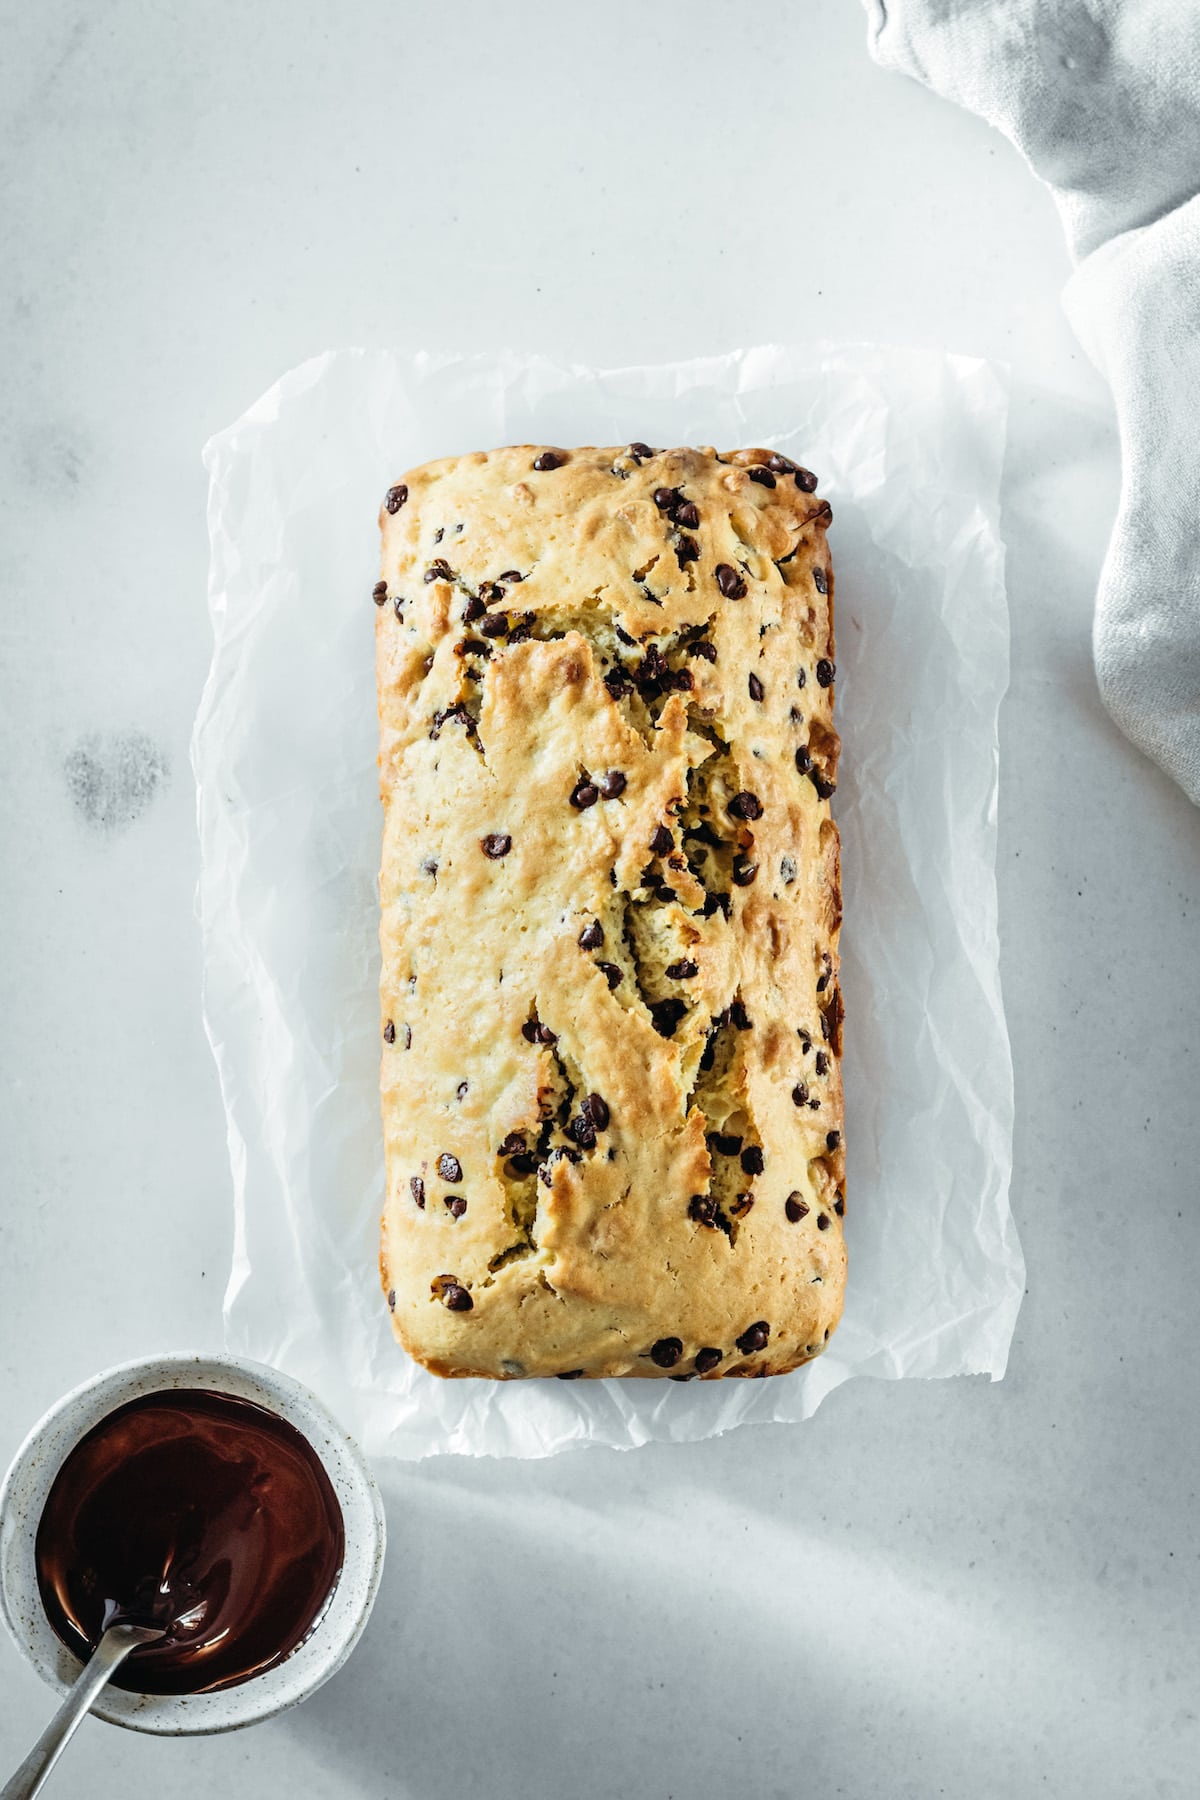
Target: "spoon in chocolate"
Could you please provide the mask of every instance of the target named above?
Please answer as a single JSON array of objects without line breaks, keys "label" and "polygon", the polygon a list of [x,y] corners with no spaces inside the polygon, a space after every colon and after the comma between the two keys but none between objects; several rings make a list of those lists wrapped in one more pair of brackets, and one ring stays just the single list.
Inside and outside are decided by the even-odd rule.
[{"label": "spoon in chocolate", "polygon": [[164,1637],[165,1629],[116,1622],[104,1632],[95,1650],[54,1717],[26,1759],[0,1792],[0,1800],[33,1800],[69,1740],[106,1684],[126,1657],[136,1648]]}]

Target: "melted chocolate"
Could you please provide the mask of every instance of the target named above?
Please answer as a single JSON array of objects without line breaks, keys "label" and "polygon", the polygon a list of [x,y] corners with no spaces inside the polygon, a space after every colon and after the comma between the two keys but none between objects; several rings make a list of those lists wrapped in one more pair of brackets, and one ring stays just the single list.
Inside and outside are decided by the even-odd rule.
[{"label": "melted chocolate", "polygon": [[108,1415],[69,1452],[50,1489],[35,1541],[38,1581],[47,1616],[62,1641],[81,1659],[90,1655],[106,1627],[118,1619],[167,1627],[166,1638],[135,1650],[112,1679],[118,1687],[151,1694],[206,1693],[240,1683],[281,1662],[312,1630],[328,1600],[343,1564],[344,1528],[340,1506],[323,1465],[303,1436],[281,1418],[250,1402],[206,1391],[180,1390],[145,1395]]}]

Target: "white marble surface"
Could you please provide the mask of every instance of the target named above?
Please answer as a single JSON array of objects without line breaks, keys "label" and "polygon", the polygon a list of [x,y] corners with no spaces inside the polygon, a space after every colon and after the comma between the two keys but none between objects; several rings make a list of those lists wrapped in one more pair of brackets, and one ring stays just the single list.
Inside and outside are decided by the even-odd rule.
[{"label": "white marble surface", "polygon": [[[154,1348],[215,1345],[230,1233],[223,1121],[197,1004],[196,850],[186,742],[208,655],[202,444],[289,365],[331,342],[521,345],[600,362],[700,353],[766,337],[857,336],[930,343],[1009,359],[1016,391],[1005,497],[1015,663],[1003,734],[1000,917],[1019,1106],[1014,1194],[1030,1283],[1005,1383],[851,1385],[804,1428],[757,1429],[697,1448],[567,1456],[539,1466],[438,1462],[390,1480],[391,1553],[380,1606],[354,1662],[305,1709],[238,1737],[158,1744],[88,1723],[52,1791],[100,1800],[134,1791],[434,1799],[462,1795],[709,1800],[738,1796],[1193,1796],[1199,1767],[1196,1368],[1200,815],[1108,725],[1090,676],[1088,613],[1119,477],[1109,404],[1058,312],[1066,259],[1050,204],[1007,145],[976,122],[869,65],[855,7],[615,1],[605,8],[541,4],[78,4],[7,8],[0,131],[5,221],[0,306],[6,373],[0,438],[4,1204],[0,1224],[0,1461],[47,1403],[95,1367]],[[0,1644],[0,1767],[22,1754],[50,1698],[7,1642]]]}]

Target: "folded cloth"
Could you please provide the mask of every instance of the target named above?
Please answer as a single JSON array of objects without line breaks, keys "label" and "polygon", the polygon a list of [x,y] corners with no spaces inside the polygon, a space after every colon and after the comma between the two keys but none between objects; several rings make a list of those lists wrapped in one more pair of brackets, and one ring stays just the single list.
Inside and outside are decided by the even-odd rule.
[{"label": "folded cloth", "polygon": [[1085,350],[1112,387],[1120,427],[1123,473],[1118,515],[1099,583],[1093,641],[1099,690],[1118,725],[1200,804],[1200,8],[1191,0],[867,0],[870,52],[882,66],[913,76],[1002,129],[1053,193],[1077,265],[1063,296],[1067,315]]}]

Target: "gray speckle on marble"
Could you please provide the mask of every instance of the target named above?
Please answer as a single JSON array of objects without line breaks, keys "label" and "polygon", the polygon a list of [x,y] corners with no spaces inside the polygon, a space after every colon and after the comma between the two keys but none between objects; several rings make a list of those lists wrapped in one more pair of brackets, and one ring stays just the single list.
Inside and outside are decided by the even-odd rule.
[{"label": "gray speckle on marble", "polygon": [[68,791],[79,817],[90,827],[103,834],[116,834],[128,828],[147,808],[157,791],[169,780],[170,768],[167,752],[144,732],[132,730],[121,732],[90,733],[80,739],[66,757],[63,768]]}]

